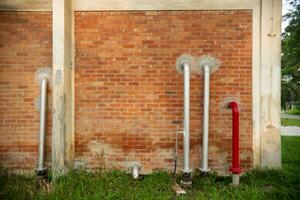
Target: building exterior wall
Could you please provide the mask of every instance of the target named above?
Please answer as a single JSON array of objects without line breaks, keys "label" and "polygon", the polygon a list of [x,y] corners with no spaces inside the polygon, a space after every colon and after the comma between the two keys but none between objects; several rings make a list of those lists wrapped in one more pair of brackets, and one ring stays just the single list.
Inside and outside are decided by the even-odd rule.
[{"label": "building exterior wall", "polygon": [[[56,0],[35,0],[30,2],[24,1],[4,1],[0,3],[0,11],[13,11],[12,14],[23,14],[19,11],[32,11],[25,14],[39,14],[45,11],[52,11],[53,18],[52,25],[52,62],[53,68],[52,79],[55,83],[52,88],[53,92],[53,96],[47,100],[54,102],[52,104],[53,111],[52,116],[52,161],[52,168],[54,177],[61,175],[69,168],[73,166],[74,154],[74,105],[75,101],[74,92],[74,83],[75,79],[74,68],[75,49],[74,28],[74,12],[79,11],[146,11],[150,10],[155,11],[185,11],[190,10],[207,11],[212,10],[216,11],[225,10],[246,10],[252,14],[252,113],[252,128],[253,132],[252,137],[253,144],[252,145],[252,165],[257,167],[261,166],[275,168],[281,168],[280,117],[280,65],[281,39],[280,34],[282,0],[255,0],[251,1],[245,0],[223,0],[221,4],[219,0],[205,0],[201,1],[187,0],[186,1],[174,0],[166,1],[162,0],[158,0],[154,3],[148,0],[129,0],[125,1],[115,0],[95,0],[91,1],[87,0],[68,0],[64,1]],[[8,153],[3,153],[3,157],[8,158]],[[0,45],[0,51],[7,51]],[[76,161],[81,161],[81,158],[76,158]],[[12,26],[18,23],[11,23]],[[19,149],[15,147],[15,152]],[[6,127],[11,126],[15,125],[6,125]],[[9,29],[14,30],[11,26]],[[74,162],[80,164],[82,162]]]},{"label": "building exterior wall", "polygon": [[[115,12],[75,12],[75,157],[76,163],[91,168],[105,167],[126,169],[134,161],[139,161],[143,166],[142,171],[146,173],[150,172],[154,169],[172,169],[176,130],[182,130],[183,110],[183,77],[176,72],[175,65],[176,58],[184,52],[198,57],[209,54],[218,58],[222,63],[219,70],[211,75],[209,165],[211,169],[224,172],[228,170],[231,159],[231,111],[226,108],[226,102],[231,99],[237,100],[240,104],[240,129],[241,163],[242,167],[247,169],[253,166],[252,121],[252,14],[251,10],[235,11],[163,11]],[[192,74],[191,80],[191,165],[193,169],[199,168],[202,136],[202,100],[203,86],[202,75]],[[179,134],[179,170],[182,162],[182,134]]]},{"label": "building exterior wall", "polygon": [[[39,117],[39,113],[36,106],[36,99],[39,95],[39,85],[35,78],[35,72],[42,67],[51,67],[52,61],[51,12],[2,12],[0,14],[0,165],[5,166],[11,169],[34,169],[37,161]],[[47,123],[47,152],[51,152],[51,113],[49,113]],[[51,98],[48,99],[48,107],[51,111]],[[46,159],[49,160],[50,153],[47,153]],[[51,97],[51,88],[49,88],[49,96]]]},{"label": "building exterior wall", "polygon": [[[175,59],[184,52],[198,56],[208,54],[219,58],[222,63],[220,70],[211,75],[211,91],[209,165],[213,170],[226,171],[230,163],[231,155],[231,112],[225,108],[225,101],[231,99],[239,100],[241,107],[241,167],[248,168],[252,166],[252,100],[251,40],[252,20],[251,11],[158,11],[152,12],[75,12],[75,42],[76,46],[75,89],[76,94],[75,117],[75,159],[89,168],[114,167],[124,169],[137,159],[143,166],[143,171],[147,173],[154,169],[172,169],[175,144],[175,135],[177,130],[182,130],[183,110],[183,77],[175,71]],[[33,169],[37,160],[38,112],[34,103],[39,93],[39,86],[34,77],[35,71],[42,67],[52,65],[51,14],[47,12],[1,12],[0,23],[0,70],[1,74],[0,89],[0,164],[12,168]],[[202,76],[198,74],[191,77],[191,164],[193,168],[199,168],[202,128]],[[49,161],[51,140],[51,114],[48,118],[47,155]],[[181,163],[182,135],[179,133],[179,167]]]}]

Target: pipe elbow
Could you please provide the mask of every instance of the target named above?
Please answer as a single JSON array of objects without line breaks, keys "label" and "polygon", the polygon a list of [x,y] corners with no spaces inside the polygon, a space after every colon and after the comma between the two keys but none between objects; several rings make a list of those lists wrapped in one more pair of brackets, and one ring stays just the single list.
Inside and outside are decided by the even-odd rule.
[{"label": "pipe elbow", "polygon": [[209,65],[204,65],[203,69],[204,71],[204,73],[210,73],[210,69]]},{"label": "pipe elbow", "polygon": [[231,108],[233,113],[235,113],[239,114],[239,112],[238,103],[234,101],[230,102],[229,101],[228,107]]},{"label": "pipe elbow", "polygon": [[183,61],[182,66],[183,72],[186,73],[190,73],[190,66],[188,62],[187,61]]}]

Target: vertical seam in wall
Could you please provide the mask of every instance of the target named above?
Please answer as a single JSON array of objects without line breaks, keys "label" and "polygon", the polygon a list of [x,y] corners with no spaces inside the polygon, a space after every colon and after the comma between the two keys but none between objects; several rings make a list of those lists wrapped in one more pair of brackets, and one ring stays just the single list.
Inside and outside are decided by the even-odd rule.
[{"label": "vertical seam in wall", "polygon": [[71,51],[71,126],[72,144],[72,155],[71,157],[74,164],[75,154],[75,12],[73,8],[74,6],[72,2],[71,5],[71,46],[72,44]]},{"label": "vertical seam in wall", "polygon": [[261,163],[261,137],[262,133],[261,120],[261,72],[262,68],[261,63],[262,55],[261,57],[262,47],[262,39],[261,35],[262,35],[261,31],[262,21],[262,0],[260,0],[259,15],[259,40],[259,74],[259,98],[258,96],[259,100],[258,99],[259,103],[259,154],[258,156],[259,164],[258,164],[260,167]]},{"label": "vertical seam in wall", "polygon": [[253,127],[252,134],[253,132],[252,139],[252,148],[253,146],[252,152],[253,158],[252,162],[254,167],[260,165],[261,133],[261,122],[260,124],[261,116],[260,114],[261,110],[260,96],[261,86],[261,35],[261,0],[260,0],[260,4],[255,5],[252,9],[252,18],[253,22],[252,27],[253,27],[252,32],[252,62],[253,67],[252,74],[252,100],[253,98],[252,107],[252,115]]}]

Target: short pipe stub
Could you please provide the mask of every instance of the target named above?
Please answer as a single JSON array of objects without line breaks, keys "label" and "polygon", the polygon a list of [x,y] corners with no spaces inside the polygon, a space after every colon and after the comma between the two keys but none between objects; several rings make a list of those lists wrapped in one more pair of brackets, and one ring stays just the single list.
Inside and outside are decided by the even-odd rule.
[{"label": "short pipe stub", "polygon": [[200,69],[200,73],[203,73],[204,67],[207,66],[209,67],[209,70],[211,74],[218,70],[220,65],[220,61],[217,59],[213,57],[206,55],[205,56],[201,56],[198,60],[197,63],[197,67],[199,71]]},{"label": "short pipe stub", "polygon": [[240,175],[238,174],[233,174],[232,177],[232,185],[234,186],[238,186],[240,182]]},{"label": "short pipe stub", "polygon": [[132,173],[132,178],[135,179],[139,179],[140,172],[141,168],[141,164],[137,162],[134,162],[131,167]]}]

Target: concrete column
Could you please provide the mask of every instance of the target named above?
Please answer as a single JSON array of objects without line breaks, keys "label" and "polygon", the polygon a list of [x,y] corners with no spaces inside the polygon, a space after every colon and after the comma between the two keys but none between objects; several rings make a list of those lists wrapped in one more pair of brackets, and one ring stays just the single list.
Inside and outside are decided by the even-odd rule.
[{"label": "concrete column", "polygon": [[281,85],[281,8],[282,4],[281,0],[263,0],[261,7],[261,80],[260,78],[261,92],[260,98],[261,104],[261,167],[277,168],[281,168],[281,147],[280,124],[280,103],[281,91],[280,93]]},{"label": "concrete column", "polygon": [[52,169],[54,178],[66,172],[67,169],[72,166],[74,153],[73,116],[73,97],[72,82],[73,84],[72,67],[72,46],[73,31],[72,20],[73,16],[72,7],[72,0],[53,0],[52,8],[53,10],[53,63],[53,103],[52,124],[53,122],[52,131]]}]

